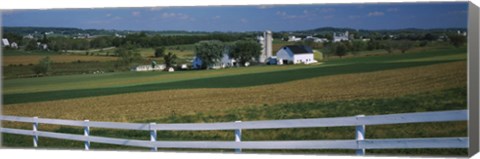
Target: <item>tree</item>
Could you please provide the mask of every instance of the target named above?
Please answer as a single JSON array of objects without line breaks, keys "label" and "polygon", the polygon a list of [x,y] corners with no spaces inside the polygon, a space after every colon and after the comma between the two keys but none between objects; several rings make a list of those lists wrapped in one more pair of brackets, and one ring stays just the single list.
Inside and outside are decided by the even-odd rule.
[{"label": "tree", "polygon": [[38,75],[43,74],[43,75],[47,75],[47,74],[51,67],[50,65],[51,63],[50,58],[47,56],[40,60],[38,64],[33,67],[33,70],[34,72],[37,76],[38,78]]},{"label": "tree", "polygon": [[220,41],[216,40],[213,40],[209,41],[201,41],[195,44],[195,54],[202,62],[202,67],[200,68],[208,68],[213,65],[217,62],[222,58],[222,53],[224,49],[225,45]]},{"label": "tree", "polygon": [[325,41],[324,46],[321,50],[323,57],[323,59],[327,59],[329,57],[327,56],[333,55],[336,51],[336,43],[331,42],[329,41],[330,42],[326,42]]},{"label": "tree", "polygon": [[466,41],[466,37],[459,35],[449,35],[448,37],[450,40],[450,42],[453,46],[458,47],[462,46]]},{"label": "tree", "polygon": [[335,55],[339,56],[341,58],[346,55],[348,50],[347,49],[346,45],[342,43],[338,43],[336,46],[335,53]]},{"label": "tree", "polygon": [[158,47],[160,48],[156,48],[154,53],[155,57],[163,57],[164,56],[165,48],[166,47]]},{"label": "tree", "polygon": [[366,46],[365,42],[364,42],[360,40],[355,40],[353,41],[352,42],[352,46],[351,44],[352,48],[351,49],[352,53],[356,54],[357,53],[360,51],[365,50]]},{"label": "tree", "polygon": [[174,54],[170,52],[164,56],[163,57],[165,62],[166,68],[167,69],[174,65],[176,62],[177,56]]},{"label": "tree", "polygon": [[386,41],[382,41],[381,45],[383,49],[387,51],[388,53],[392,53],[394,48],[394,43],[390,40],[384,40]]},{"label": "tree", "polygon": [[99,37],[97,38],[96,38],[90,41],[90,47],[93,48],[104,48],[112,45],[110,44],[109,43],[109,39],[108,41],[107,37]]},{"label": "tree", "polygon": [[38,48],[37,43],[37,41],[35,40],[30,40],[30,42],[29,40],[26,46],[25,49],[26,50],[28,51],[29,50],[36,50]]},{"label": "tree", "polygon": [[122,67],[126,66],[127,68],[143,60],[142,59],[142,58],[138,51],[133,45],[127,44],[119,48],[115,51],[115,54],[120,57],[116,65],[118,67]]},{"label": "tree", "polygon": [[261,48],[260,44],[254,41],[251,41],[244,40],[240,41],[237,41],[231,50],[230,54],[229,56],[234,59],[235,59],[242,65],[243,65],[247,62],[249,62],[254,58],[258,57],[261,53]]},{"label": "tree", "polygon": [[410,40],[401,40],[397,42],[395,43],[397,43],[396,47],[403,53],[404,53],[408,50],[414,47],[415,42]]},{"label": "tree", "polygon": [[375,40],[372,38],[371,40],[367,42],[367,50],[374,50],[381,49],[381,45],[379,41]]}]

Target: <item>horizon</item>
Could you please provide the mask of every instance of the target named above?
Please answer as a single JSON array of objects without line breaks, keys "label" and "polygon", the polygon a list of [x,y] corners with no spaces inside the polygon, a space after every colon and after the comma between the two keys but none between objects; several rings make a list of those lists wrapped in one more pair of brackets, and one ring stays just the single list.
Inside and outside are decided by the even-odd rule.
[{"label": "horizon", "polygon": [[329,4],[295,5],[216,6],[200,7],[155,7],[133,8],[106,8],[84,9],[60,9],[38,10],[1,10],[3,27],[40,27],[89,29],[127,31],[176,31],[199,32],[255,32],[269,30],[276,32],[302,31],[320,28],[349,28],[357,30],[386,30],[467,28],[467,14],[468,2],[448,2],[440,3],[411,3],[391,4],[387,3],[373,4]]}]

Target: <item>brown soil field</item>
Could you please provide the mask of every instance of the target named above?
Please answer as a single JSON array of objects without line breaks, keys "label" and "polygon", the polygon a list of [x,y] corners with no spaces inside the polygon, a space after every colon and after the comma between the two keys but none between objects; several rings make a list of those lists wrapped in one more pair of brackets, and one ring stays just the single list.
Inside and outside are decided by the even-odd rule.
[{"label": "brown soil field", "polygon": [[[102,61],[100,62],[107,61],[112,61],[117,59],[117,57],[97,56],[93,56],[73,55],[49,55],[50,59],[54,62],[56,63],[73,62],[80,60],[81,61]],[[13,65],[17,65],[21,64],[23,65],[36,64],[38,63],[40,59],[44,58],[46,56],[38,55],[26,55],[24,56],[3,56],[3,66]]]},{"label": "brown soil field", "polygon": [[465,87],[467,83],[466,62],[462,61],[418,67],[372,72],[327,76],[276,84],[249,87],[217,89],[197,89],[171,90],[125,94],[64,100],[30,103],[4,105],[3,114],[7,115],[30,116],[36,116],[48,118],[101,121],[131,122],[141,120],[156,119],[171,115],[183,115],[199,113],[198,112],[216,114],[226,110],[252,106],[271,105],[285,103],[293,103],[361,99],[384,98],[403,96],[403,95],[461,87]]}]

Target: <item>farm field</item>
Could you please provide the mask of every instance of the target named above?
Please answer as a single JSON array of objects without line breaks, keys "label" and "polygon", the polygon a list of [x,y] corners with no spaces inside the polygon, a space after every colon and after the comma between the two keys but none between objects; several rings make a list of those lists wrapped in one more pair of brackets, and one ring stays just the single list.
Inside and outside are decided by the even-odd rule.
[{"label": "farm field", "polygon": [[[137,72],[111,73],[96,75],[78,75],[4,80],[3,93],[4,105],[2,109],[4,115],[33,116],[48,118],[100,121],[177,123],[188,122],[209,122],[262,120],[351,116],[361,114],[369,115],[446,110],[466,109],[466,48],[443,48],[441,49],[416,50],[403,54],[399,53],[345,58],[333,58],[321,64],[312,65],[260,66],[244,68],[234,68],[218,70],[168,72]],[[466,122],[449,122],[445,123],[435,123],[377,126],[367,127],[367,138],[431,137],[466,136]],[[322,128],[308,129],[245,131],[245,140],[353,139],[353,128],[341,128]],[[233,133],[224,131],[206,132],[159,132],[159,139],[168,140],[233,140]],[[466,149],[428,150],[375,150],[366,152],[382,154],[389,153],[428,155],[466,155]],[[99,129],[91,131],[93,135],[144,139],[148,140],[147,132],[131,132]],[[8,146],[17,146],[28,147],[32,142],[30,137],[23,137],[16,135],[4,135],[4,144]],[[82,148],[82,143],[50,139],[42,139],[45,143],[40,147],[75,147]],[[82,129],[76,128],[45,125],[42,129],[58,132],[81,133]],[[342,150],[328,151],[299,151],[303,153],[354,153]],[[30,129],[31,125],[5,122],[6,127],[14,127]],[[119,147],[92,143],[92,147],[108,149]],[[122,147],[126,149],[136,150],[137,148]]]},{"label": "farm field", "polygon": [[39,60],[47,56],[49,56],[52,62],[57,63],[65,63],[81,61],[87,62],[88,61],[96,61],[100,62],[111,61],[117,60],[117,57],[103,56],[96,56],[74,55],[24,55],[22,56],[5,56],[2,58],[2,62],[3,66],[14,65],[25,65],[38,64]]}]

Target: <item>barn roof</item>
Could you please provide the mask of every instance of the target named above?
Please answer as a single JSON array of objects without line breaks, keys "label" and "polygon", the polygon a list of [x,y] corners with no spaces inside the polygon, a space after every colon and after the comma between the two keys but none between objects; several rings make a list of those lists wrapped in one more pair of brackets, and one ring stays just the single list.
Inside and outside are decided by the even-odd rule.
[{"label": "barn roof", "polygon": [[283,48],[283,49],[287,49],[291,51],[294,54],[298,54],[313,53],[313,51],[310,47],[302,45],[288,45]]}]

